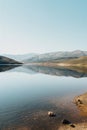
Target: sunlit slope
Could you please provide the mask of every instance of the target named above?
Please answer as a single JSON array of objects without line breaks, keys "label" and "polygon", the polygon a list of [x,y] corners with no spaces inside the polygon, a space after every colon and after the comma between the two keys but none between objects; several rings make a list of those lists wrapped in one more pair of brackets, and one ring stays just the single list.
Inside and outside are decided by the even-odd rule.
[{"label": "sunlit slope", "polygon": [[64,64],[77,65],[82,66],[83,65],[87,66],[87,56],[82,56],[84,57],[80,57],[75,59],[66,60],[61,63],[65,63]]}]

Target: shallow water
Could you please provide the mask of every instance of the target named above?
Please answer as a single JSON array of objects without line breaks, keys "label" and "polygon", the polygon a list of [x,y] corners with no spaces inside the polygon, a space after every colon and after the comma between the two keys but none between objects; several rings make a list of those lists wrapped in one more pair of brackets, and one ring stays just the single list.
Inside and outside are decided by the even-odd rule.
[{"label": "shallow water", "polygon": [[[5,68],[2,70],[6,70],[0,73],[0,130],[57,130],[63,119],[67,119],[72,121],[73,122],[83,122],[87,120],[85,116],[83,117],[81,116],[79,111],[73,102],[74,97],[83,93],[87,91],[87,87],[86,82],[87,78],[85,73],[74,72],[71,70],[63,69],[59,68],[59,69],[54,68],[40,67],[32,67],[25,66],[21,67],[14,68],[10,67],[10,69]],[[49,118],[47,114],[50,110],[55,112],[56,113],[56,117]]]}]

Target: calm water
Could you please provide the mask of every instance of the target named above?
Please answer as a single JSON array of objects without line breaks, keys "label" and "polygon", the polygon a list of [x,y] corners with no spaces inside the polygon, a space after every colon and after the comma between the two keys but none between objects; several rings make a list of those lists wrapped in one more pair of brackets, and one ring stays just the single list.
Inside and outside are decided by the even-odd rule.
[{"label": "calm water", "polygon": [[[82,117],[79,112],[79,111],[73,102],[74,97],[84,93],[87,91],[87,77],[86,79],[87,74],[73,71],[71,70],[53,68],[41,67],[31,67],[27,66],[21,67],[10,67],[10,69],[8,65],[8,67],[1,67],[0,70],[0,122],[0,130],[58,130],[59,125],[61,125],[61,120],[66,119],[68,119],[74,122],[77,122],[86,120],[86,117]],[[52,118],[48,117],[47,112],[51,110],[55,112],[57,116]]]}]

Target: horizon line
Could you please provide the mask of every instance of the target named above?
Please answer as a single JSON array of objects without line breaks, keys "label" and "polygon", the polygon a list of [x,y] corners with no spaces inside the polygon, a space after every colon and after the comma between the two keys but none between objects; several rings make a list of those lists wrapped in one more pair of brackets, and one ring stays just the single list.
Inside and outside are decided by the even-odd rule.
[{"label": "horizon line", "polygon": [[62,51],[64,50],[60,51],[62,50],[56,51],[51,51],[39,53],[35,52],[31,52],[23,53],[17,54],[19,53],[0,53],[0,55],[20,55],[33,54],[45,54],[50,53],[63,52],[69,52],[82,51],[87,51],[87,50],[83,50],[78,49],[74,50],[71,50],[67,51],[69,50]]}]

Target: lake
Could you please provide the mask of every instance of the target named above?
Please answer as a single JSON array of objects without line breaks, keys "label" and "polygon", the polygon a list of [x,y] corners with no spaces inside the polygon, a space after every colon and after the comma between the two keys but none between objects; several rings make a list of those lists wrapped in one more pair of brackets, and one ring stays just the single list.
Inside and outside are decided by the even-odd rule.
[{"label": "lake", "polygon": [[[71,120],[73,122],[82,122],[87,121],[86,116],[82,116],[73,101],[75,96],[77,96],[86,92],[87,92],[87,73],[83,72],[80,72],[68,69],[62,68],[52,68],[48,67],[32,66],[18,66],[20,67],[14,66],[0,66],[0,130],[58,130],[62,120],[65,119]],[[52,111],[56,113],[56,117],[49,117],[47,113],[49,112],[47,111]]]}]

